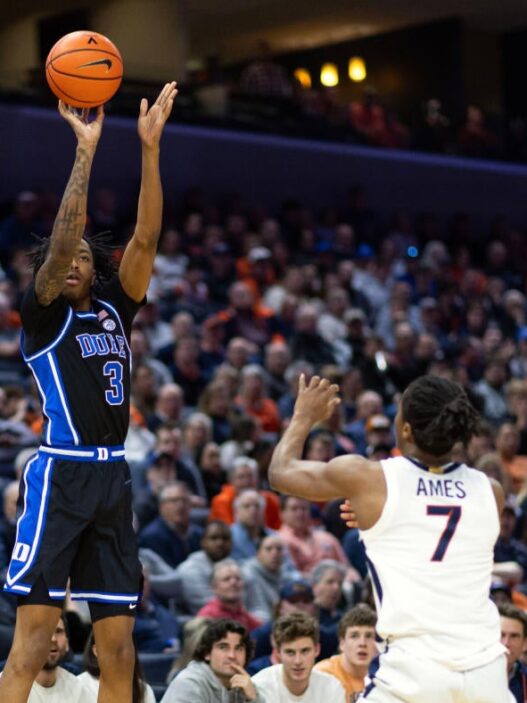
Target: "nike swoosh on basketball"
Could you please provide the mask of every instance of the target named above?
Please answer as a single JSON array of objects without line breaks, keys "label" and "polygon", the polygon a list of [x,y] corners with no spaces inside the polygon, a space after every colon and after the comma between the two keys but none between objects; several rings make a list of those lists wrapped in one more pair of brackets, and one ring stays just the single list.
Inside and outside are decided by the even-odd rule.
[{"label": "nike swoosh on basketball", "polygon": [[82,68],[87,67],[99,65],[106,65],[108,70],[110,70],[112,66],[112,62],[111,59],[105,58],[86,63],[78,66],[78,68]]}]

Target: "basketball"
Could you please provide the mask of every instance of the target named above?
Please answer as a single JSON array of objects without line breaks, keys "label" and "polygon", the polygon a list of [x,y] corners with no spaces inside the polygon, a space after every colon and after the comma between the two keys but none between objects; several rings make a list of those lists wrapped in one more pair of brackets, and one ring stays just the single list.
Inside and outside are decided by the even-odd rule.
[{"label": "basketball", "polygon": [[119,50],[108,38],[98,33],[89,31],[76,31],[66,35],[57,41],[48,54],[45,65],[46,76],[49,87],[56,96],[65,103],[73,107],[82,108],[96,107],[108,101],[118,89],[122,81],[123,69],[122,59]]}]

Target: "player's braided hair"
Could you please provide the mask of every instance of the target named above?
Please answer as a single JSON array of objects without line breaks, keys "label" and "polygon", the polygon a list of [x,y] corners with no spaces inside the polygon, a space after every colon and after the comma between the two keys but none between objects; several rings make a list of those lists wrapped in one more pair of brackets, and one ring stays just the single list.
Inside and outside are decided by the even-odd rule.
[{"label": "player's braided hair", "polygon": [[[103,283],[107,281],[114,275],[116,268],[113,255],[115,247],[111,245],[111,233],[108,231],[92,235],[85,234],[83,238],[89,245],[92,253],[96,278],[97,283]],[[30,262],[34,277],[45,261],[49,250],[51,239],[49,236],[42,238],[37,238],[38,243],[35,249],[29,253]]]},{"label": "player's braided hair", "polygon": [[421,450],[433,456],[444,456],[458,442],[467,443],[479,426],[480,418],[477,412],[470,402],[465,392],[459,384],[428,374],[417,379],[408,386],[402,397],[402,416],[404,421],[410,424],[415,442]]}]

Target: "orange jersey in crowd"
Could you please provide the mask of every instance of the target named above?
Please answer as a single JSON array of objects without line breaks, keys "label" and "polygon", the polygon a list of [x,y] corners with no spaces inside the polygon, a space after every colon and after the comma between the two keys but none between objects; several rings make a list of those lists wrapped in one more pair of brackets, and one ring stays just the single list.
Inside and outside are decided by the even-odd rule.
[{"label": "orange jersey in crowd", "polygon": [[[230,525],[234,522],[234,510],[233,506],[236,495],[233,486],[229,484],[225,484],[222,488],[221,492],[212,499],[209,517],[209,520],[221,520]],[[266,502],[265,509],[265,525],[269,528],[277,530],[281,527],[279,498],[273,493],[262,489],[259,493],[264,497]]]}]

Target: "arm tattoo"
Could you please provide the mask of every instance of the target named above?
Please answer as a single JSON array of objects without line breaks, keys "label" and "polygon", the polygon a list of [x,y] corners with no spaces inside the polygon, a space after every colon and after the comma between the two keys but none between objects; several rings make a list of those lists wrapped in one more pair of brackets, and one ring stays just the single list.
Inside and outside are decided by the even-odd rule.
[{"label": "arm tattoo", "polygon": [[48,257],[36,276],[36,292],[37,298],[41,304],[46,305],[50,303],[58,296],[62,289],[70,268],[72,258],[83,236],[86,220],[87,194],[93,154],[78,146],[75,162],[54,223]]}]

